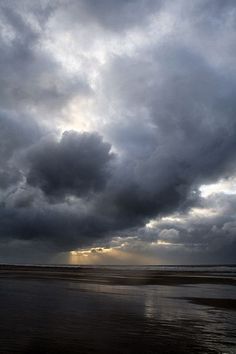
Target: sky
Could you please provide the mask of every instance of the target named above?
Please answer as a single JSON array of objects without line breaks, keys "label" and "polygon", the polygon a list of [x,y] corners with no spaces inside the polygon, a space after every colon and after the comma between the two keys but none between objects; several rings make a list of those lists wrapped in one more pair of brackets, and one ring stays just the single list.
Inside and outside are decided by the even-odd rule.
[{"label": "sky", "polygon": [[185,264],[236,263],[236,40],[236,4],[234,0],[36,0],[0,0],[0,263],[139,264]]}]

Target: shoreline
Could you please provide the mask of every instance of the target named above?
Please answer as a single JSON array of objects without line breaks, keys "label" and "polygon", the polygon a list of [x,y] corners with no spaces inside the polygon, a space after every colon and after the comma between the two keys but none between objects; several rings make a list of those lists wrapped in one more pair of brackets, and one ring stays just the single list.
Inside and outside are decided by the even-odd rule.
[{"label": "shoreline", "polygon": [[66,280],[77,281],[83,283],[88,283],[110,285],[168,285],[209,284],[236,285],[236,275],[228,272],[226,277],[225,272],[215,272],[191,270],[192,271],[176,270],[162,270],[156,269],[148,270],[140,268],[131,269],[118,269],[110,267],[92,267],[86,266],[78,267],[48,266],[4,265],[0,265],[0,278],[39,279],[45,279]]}]

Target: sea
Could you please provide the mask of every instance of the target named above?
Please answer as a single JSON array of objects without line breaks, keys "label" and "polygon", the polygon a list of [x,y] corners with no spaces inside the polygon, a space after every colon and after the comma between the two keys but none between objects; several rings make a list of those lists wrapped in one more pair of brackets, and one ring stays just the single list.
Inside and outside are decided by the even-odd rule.
[{"label": "sea", "polygon": [[[90,283],[87,278],[85,282],[69,278],[36,277],[33,271],[30,277],[19,276],[16,264],[10,276],[4,267],[0,272],[0,354],[11,353],[49,354],[53,353],[74,354],[93,353],[126,354],[177,353],[186,354],[203,353],[236,354],[236,313],[235,309],[236,295],[235,281],[236,277],[236,265],[198,266],[70,266],[65,265],[61,268],[75,270],[79,272],[88,271],[92,274],[99,270],[101,274],[108,272],[110,278],[114,271],[115,277],[123,272],[134,276],[142,271],[148,278],[150,273],[154,271],[163,272],[163,276],[172,272],[177,276],[182,277],[183,273],[189,274],[190,280],[193,274],[202,274],[203,281],[178,283],[154,284],[146,282],[134,284],[107,281],[94,280]],[[55,265],[47,266],[39,265],[44,268],[57,271],[60,267]],[[213,279],[210,283],[203,279],[207,277]],[[228,280],[214,282],[213,278]],[[32,265],[23,265],[30,271]]]}]

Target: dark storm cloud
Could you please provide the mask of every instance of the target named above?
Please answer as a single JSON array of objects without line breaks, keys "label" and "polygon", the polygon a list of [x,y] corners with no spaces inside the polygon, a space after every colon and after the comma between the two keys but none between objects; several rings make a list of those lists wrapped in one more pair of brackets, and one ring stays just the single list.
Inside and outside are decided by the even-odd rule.
[{"label": "dark storm cloud", "polygon": [[[190,205],[186,198],[195,198],[189,196],[190,189],[194,189],[200,184],[209,179],[218,177],[234,170],[236,144],[236,126],[234,117],[236,110],[234,97],[235,87],[234,75],[219,73],[215,70],[201,57],[182,47],[171,44],[169,48],[161,48],[142,53],[138,58],[123,57],[116,59],[108,72],[104,73],[105,92],[109,92],[110,101],[113,97],[119,97],[123,109],[122,113],[132,124],[127,124],[125,118],[114,126],[112,122],[110,128],[113,141],[123,151],[123,160],[118,173],[115,178],[109,201],[117,207],[117,215],[122,215],[123,221],[126,217],[138,223],[160,212],[168,212],[178,207]],[[147,115],[150,121],[143,123],[143,110]],[[130,111],[136,112],[136,116],[130,118]]]},{"label": "dark storm cloud", "polygon": [[[137,233],[138,241],[150,243],[156,239],[175,243],[191,249],[199,248],[199,252],[207,248],[207,255],[214,251],[224,258],[236,244],[233,236],[235,221],[230,216],[236,208],[233,202],[216,217],[198,221],[190,217],[183,227],[175,223],[163,224],[157,229],[148,231],[143,227],[150,219],[173,213],[187,214],[190,208],[202,202],[198,190],[199,185],[234,173],[236,158],[236,111],[235,94],[236,90],[235,53],[235,7],[232,1],[198,1],[193,4],[186,1],[169,2],[137,1],[82,1],[70,1],[65,5],[64,1],[39,2],[39,7],[25,0],[25,11],[18,5],[14,7],[5,2],[1,4],[3,29],[0,44],[1,54],[0,65],[1,75],[0,104],[5,113],[0,116],[0,185],[2,189],[0,196],[0,233],[3,244],[18,242],[41,246],[53,251],[65,251],[82,246],[101,242],[119,234]],[[112,52],[106,57],[105,64],[97,64],[89,81],[79,70],[71,76],[42,44],[49,30],[56,31],[58,25],[61,40],[76,36],[82,27],[90,31],[100,27],[103,32],[96,32],[96,49],[102,52],[104,41],[99,48],[99,34],[108,33],[116,39],[129,31],[131,39],[139,35],[135,32],[138,28],[142,33],[134,49],[121,50],[120,54]],[[87,95],[90,100],[84,110],[78,105],[75,109],[79,121],[88,117],[96,122],[96,116],[104,118],[105,124],[97,122],[98,133],[65,132],[60,139],[52,135],[52,120],[57,119],[67,104],[78,95]],[[85,63],[91,54],[89,50],[81,54]],[[40,127],[42,122],[51,128],[36,128],[35,119]],[[32,123],[25,112],[32,113]],[[136,247],[134,242],[130,247]]]},{"label": "dark storm cloud", "polygon": [[109,163],[112,157],[110,150],[110,144],[103,142],[100,136],[96,134],[83,133],[81,134],[72,131],[65,132],[59,142],[53,141],[46,142],[34,148],[28,153],[29,171],[27,177],[27,181],[30,185],[39,187],[49,196],[63,196],[68,195],[85,196],[90,192],[96,192],[104,188],[109,175]]},{"label": "dark storm cloud", "polygon": [[[83,233],[83,224],[73,210],[61,207],[51,208],[46,206],[42,207],[38,206],[37,207],[25,208],[4,208],[1,213],[1,234],[6,235],[12,239],[17,239],[28,240],[33,242],[38,241],[46,244],[50,248],[63,250],[64,249],[68,250],[69,249],[76,246],[78,235],[78,229]],[[3,235],[2,239],[6,238]]]},{"label": "dark storm cloud", "polygon": [[4,244],[13,240],[18,240],[32,242],[32,245],[37,244],[45,245],[48,250],[52,252],[59,251],[68,251],[79,246],[90,245],[110,232],[112,222],[114,225],[114,220],[111,220],[99,210],[94,210],[88,201],[84,200],[73,203],[48,204],[43,195],[37,190],[18,190],[7,196],[1,206],[0,223],[0,229],[1,239]]}]

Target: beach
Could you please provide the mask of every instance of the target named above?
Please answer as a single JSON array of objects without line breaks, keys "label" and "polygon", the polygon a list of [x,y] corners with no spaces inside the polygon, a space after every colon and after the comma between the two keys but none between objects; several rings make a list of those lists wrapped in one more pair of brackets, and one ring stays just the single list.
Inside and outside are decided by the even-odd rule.
[{"label": "beach", "polygon": [[2,320],[0,324],[0,353],[123,353],[236,353],[236,282],[235,267],[160,267],[156,266],[140,267],[92,267],[5,265],[0,265],[0,314]]}]

